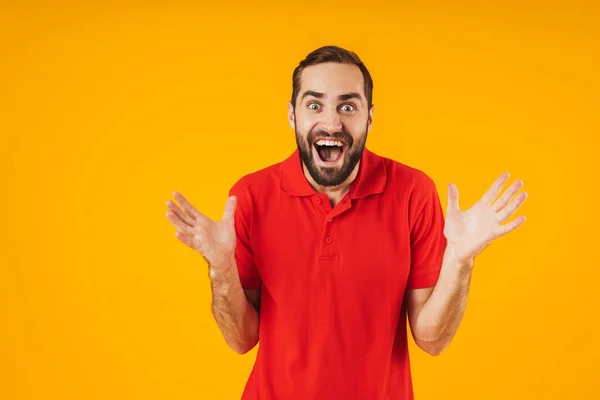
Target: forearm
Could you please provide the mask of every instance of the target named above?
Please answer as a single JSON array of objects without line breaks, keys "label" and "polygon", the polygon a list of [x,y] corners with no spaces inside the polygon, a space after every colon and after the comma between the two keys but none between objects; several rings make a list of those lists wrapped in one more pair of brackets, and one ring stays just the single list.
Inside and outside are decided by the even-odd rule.
[{"label": "forearm", "polygon": [[212,312],[221,332],[227,344],[237,353],[242,354],[247,352],[258,343],[259,317],[257,311],[247,299],[241,284],[235,261],[234,260],[228,268],[216,268],[210,267],[210,272],[212,295]]},{"label": "forearm", "polygon": [[416,323],[416,332],[421,345],[428,347],[433,353],[439,353],[450,343],[458,328],[465,312],[473,265],[473,261],[466,263],[459,262],[453,255],[452,249],[447,247],[444,256],[438,281],[431,295],[419,313]]}]

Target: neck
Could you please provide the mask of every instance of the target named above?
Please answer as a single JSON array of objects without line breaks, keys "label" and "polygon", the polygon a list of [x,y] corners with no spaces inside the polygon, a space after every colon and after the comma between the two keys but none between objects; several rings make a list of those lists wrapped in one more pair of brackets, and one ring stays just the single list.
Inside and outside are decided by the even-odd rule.
[{"label": "neck", "polygon": [[360,164],[359,161],[352,172],[346,180],[339,185],[335,186],[330,186],[326,187],[316,183],[308,171],[304,163],[302,165],[305,177],[306,177],[309,183],[317,192],[322,193],[327,195],[333,207],[342,200],[349,190],[351,185],[357,177]]}]

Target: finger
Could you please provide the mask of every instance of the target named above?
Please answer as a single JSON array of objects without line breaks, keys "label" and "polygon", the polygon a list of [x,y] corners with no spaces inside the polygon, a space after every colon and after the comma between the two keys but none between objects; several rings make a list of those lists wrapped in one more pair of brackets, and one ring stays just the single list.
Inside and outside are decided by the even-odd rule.
[{"label": "finger", "polygon": [[497,196],[505,183],[508,179],[510,175],[509,173],[504,173],[500,176],[496,180],[480,200],[485,204],[490,205]]},{"label": "finger", "polygon": [[518,227],[525,222],[526,218],[525,216],[521,216],[510,222],[500,227],[496,236],[497,237],[499,237],[504,235],[514,230]]},{"label": "finger", "polygon": [[167,200],[167,206],[169,209],[171,211],[180,218],[183,222],[192,227],[195,225],[195,221],[192,217],[187,214],[184,213],[173,201],[169,200]]},{"label": "finger", "polygon": [[192,216],[196,221],[205,223],[210,222],[210,219],[201,213],[182,195],[176,191],[172,193],[174,197],[181,206],[185,212]]},{"label": "finger", "polygon": [[524,202],[528,196],[526,192],[522,192],[501,211],[498,214],[499,223],[503,222],[512,216]]},{"label": "finger", "polygon": [[191,227],[179,219],[179,217],[172,212],[167,210],[166,215],[170,222],[179,230],[189,235],[195,235],[195,230]]},{"label": "finger", "polygon": [[237,197],[233,196],[230,196],[227,201],[225,207],[223,215],[222,220],[233,221],[234,219],[235,211],[237,204]]},{"label": "finger", "polygon": [[493,207],[496,212],[498,212],[505,208],[506,206],[513,197],[518,190],[523,186],[523,180],[518,180],[511,185],[494,204]]},{"label": "finger", "polygon": [[193,237],[185,234],[179,231],[176,231],[175,234],[178,240],[187,246],[195,250]]}]

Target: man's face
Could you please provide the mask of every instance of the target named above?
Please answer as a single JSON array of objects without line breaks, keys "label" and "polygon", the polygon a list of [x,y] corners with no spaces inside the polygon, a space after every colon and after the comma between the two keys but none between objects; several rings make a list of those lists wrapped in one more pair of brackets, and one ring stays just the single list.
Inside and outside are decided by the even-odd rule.
[{"label": "man's face", "polygon": [[373,106],[369,111],[365,94],[363,77],[359,68],[355,65],[336,63],[323,63],[304,68],[301,77],[301,84],[295,107],[290,103],[288,109],[288,117],[290,124],[295,130],[297,143],[301,159],[315,182],[323,187],[335,187],[343,183],[350,175],[359,161],[365,146],[367,135],[372,122]]}]

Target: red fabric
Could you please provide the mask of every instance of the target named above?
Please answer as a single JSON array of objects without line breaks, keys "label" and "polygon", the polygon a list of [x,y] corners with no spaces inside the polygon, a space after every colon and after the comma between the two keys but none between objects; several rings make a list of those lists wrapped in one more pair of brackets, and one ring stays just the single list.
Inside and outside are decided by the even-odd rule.
[{"label": "red fabric", "polygon": [[236,258],[243,288],[261,288],[259,347],[256,360],[243,394],[242,399],[414,399],[407,343],[406,309],[403,301],[405,289],[435,286],[438,278],[446,243],[443,233],[444,217],[434,182],[422,171],[377,155],[365,148],[357,176],[344,200],[332,208],[326,195],[315,192],[304,176],[298,151],[282,162],[244,176],[229,191],[239,198],[235,221],[237,235]]}]

